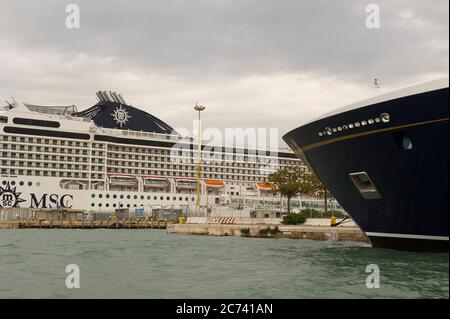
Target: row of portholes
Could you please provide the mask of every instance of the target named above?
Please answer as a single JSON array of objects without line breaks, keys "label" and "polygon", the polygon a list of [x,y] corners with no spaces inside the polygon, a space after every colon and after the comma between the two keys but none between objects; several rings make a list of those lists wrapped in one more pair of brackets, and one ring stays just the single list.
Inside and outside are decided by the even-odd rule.
[{"label": "row of portholes", "polygon": [[[121,208],[125,207],[129,208],[132,207],[130,204],[125,205],[123,204],[117,204],[115,203],[111,205],[108,202],[107,204],[106,202],[105,207],[110,207],[110,206],[114,208],[118,207]],[[103,207],[103,205],[104,204],[100,203],[96,206],[100,207]],[[91,207],[96,207],[95,203],[91,203]],[[134,204],[133,207],[137,207],[138,207],[137,204]],[[145,205],[141,204],[140,207],[142,207]]]},{"label": "row of portholes", "polygon": [[374,119],[364,120],[353,123],[346,125],[339,126],[334,128],[328,127],[318,133],[319,136],[331,135],[338,132],[345,130],[356,128],[362,126],[371,125],[375,123],[381,123],[379,122],[388,123],[390,120],[390,115],[387,113],[383,113],[380,115],[381,116]]},{"label": "row of portholes", "polygon": [[[24,181],[20,181],[17,183],[15,182],[17,181],[11,181],[10,184],[10,186],[16,186],[16,184],[18,184],[20,186],[24,186],[25,184],[25,182]],[[34,184],[30,181],[28,182],[27,183],[28,187],[30,187]],[[5,180],[3,180],[2,183],[2,185],[6,185],[8,182]],[[37,181],[36,186],[40,186],[40,183],[38,182]]]},{"label": "row of portholes", "polygon": [[[146,196],[142,195],[141,196],[135,195],[134,196],[128,195],[126,196],[122,194],[118,196],[119,195],[113,194],[112,196],[109,194],[105,194],[107,195],[103,196],[103,194],[98,194],[98,198],[102,199],[104,196],[107,199],[111,198],[115,199],[119,198],[120,199],[132,199],[136,200],[140,197],[140,200],[144,200]],[[171,200],[171,197],[169,196],[163,197],[165,196],[161,196],[160,195],[159,200]],[[175,201],[177,200],[177,196],[172,196],[172,200]],[[147,200],[151,200],[152,198],[149,194],[146,198]],[[158,200],[158,196],[154,195],[156,196],[153,196],[153,200]],[[179,201],[183,201],[183,197],[179,196],[178,199]],[[91,198],[95,198],[97,194],[91,194]],[[189,197],[185,197],[184,199],[185,201],[189,201]],[[196,199],[192,196],[191,201],[193,201]]]},{"label": "row of portholes", "polygon": [[[107,204],[106,202],[105,207],[110,207],[110,206],[115,208],[118,207],[122,208],[125,207],[129,208],[132,207],[138,207],[138,205],[136,204],[130,205],[132,204],[125,204],[127,205],[120,203],[119,204],[113,203],[111,206],[108,202]],[[98,203],[97,206],[99,207],[103,207],[103,205],[102,203]],[[91,207],[95,207],[96,205],[95,203],[91,203]],[[180,197],[178,198],[179,201],[183,201],[183,199],[184,198]],[[189,198],[187,197],[185,198],[184,199],[185,201],[189,201]],[[161,195],[160,200],[164,200],[164,197],[162,196]],[[178,199],[176,197],[175,197],[172,198],[174,201]],[[195,198],[191,198],[192,203],[194,200],[195,202]],[[166,200],[170,200],[170,197],[166,197]],[[145,206],[143,205],[145,204],[140,204],[141,207]],[[157,198],[155,195],[154,199],[157,200]]]}]

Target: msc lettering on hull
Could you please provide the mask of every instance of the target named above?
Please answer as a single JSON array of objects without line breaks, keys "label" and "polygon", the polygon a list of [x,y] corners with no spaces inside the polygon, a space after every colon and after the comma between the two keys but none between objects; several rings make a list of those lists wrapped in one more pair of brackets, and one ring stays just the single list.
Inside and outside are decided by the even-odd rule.
[{"label": "msc lettering on hull", "polygon": [[[34,193],[30,193],[30,197],[29,201],[30,203],[29,208],[72,208],[73,195],[69,194],[65,194],[61,196],[57,194],[43,194],[39,196]],[[22,198],[22,193],[17,191],[17,187],[11,187],[9,181],[4,188],[0,186],[0,208],[19,208],[21,203],[26,202],[26,199]]]},{"label": "msc lettering on hull", "polygon": [[73,207],[71,203],[73,199],[73,196],[69,194],[66,194],[60,197],[59,196],[58,194],[42,194],[39,200],[35,193],[31,193],[30,196],[31,196],[30,201],[31,203],[30,208],[56,208],[61,207],[68,208]]}]

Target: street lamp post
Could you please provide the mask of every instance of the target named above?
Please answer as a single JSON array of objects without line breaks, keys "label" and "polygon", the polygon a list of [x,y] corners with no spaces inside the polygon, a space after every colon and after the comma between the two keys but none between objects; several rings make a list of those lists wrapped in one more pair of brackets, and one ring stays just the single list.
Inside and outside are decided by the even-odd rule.
[{"label": "street lamp post", "polygon": [[[198,112],[198,140],[197,169],[197,181],[196,212],[196,213],[198,217],[200,205],[201,185],[200,179],[201,177],[201,141],[202,137],[201,130],[201,113],[204,109],[205,111],[205,106],[200,105],[196,103],[194,110]],[[207,219],[207,214],[206,216],[206,221]]]}]

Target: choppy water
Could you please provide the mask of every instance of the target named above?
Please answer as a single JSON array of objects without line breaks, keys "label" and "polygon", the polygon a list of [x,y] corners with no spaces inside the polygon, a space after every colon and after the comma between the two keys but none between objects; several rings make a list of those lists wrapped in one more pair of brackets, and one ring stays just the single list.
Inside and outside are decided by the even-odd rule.
[{"label": "choppy water", "polygon": [[[254,239],[230,237],[215,237],[166,234],[161,230],[0,230],[0,298],[449,298],[449,273],[448,254],[415,253],[376,249],[361,244],[320,241],[277,239]],[[69,290],[65,285],[66,274],[65,269],[68,264],[79,264],[81,275],[81,288]],[[379,289],[366,289],[366,266],[370,264],[378,264],[381,273]]]}]

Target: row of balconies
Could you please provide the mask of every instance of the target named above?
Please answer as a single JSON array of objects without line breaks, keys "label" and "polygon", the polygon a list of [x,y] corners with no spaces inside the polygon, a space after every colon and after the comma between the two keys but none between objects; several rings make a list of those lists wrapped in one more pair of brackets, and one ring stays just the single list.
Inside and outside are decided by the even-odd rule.
[{"label": "row of balconies", "polygon": [[[4,135],[2,139],[3,142],[12,142],[16,144],[19,143],[23,143],[26,145],[34,144],[39,145],[48,145],[53,146],[51,145],[60,146],[77,147],[88,148],[91,144],[87,142],[76,142],[64,140],[52,139],[45,139],[21,137],[19,138],[15,136],[8,136]],[[99,148],[104,149],[103,145]]]}]

